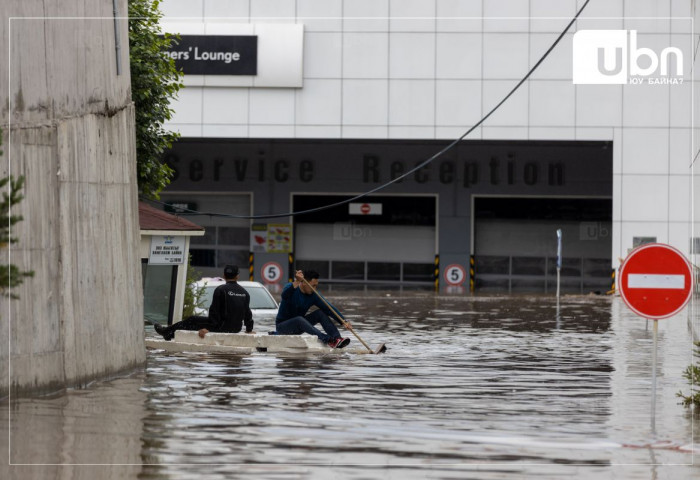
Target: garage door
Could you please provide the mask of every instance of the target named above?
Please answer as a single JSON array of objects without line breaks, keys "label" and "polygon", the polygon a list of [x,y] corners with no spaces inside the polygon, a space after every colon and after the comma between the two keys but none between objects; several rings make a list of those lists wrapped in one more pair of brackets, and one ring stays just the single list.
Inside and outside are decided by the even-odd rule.
[{"label": "garage door", "polygon": [[[294,224],[295,238],[294,250],[297,268],[317,270],[325,281],[352,283],[362,282],[369,283],[429,284],[433,282],[436,247],[436,196],[372,196],[350,204],[346,204],[327,210],[297,217]],[[294,195],[294,211],[306,210],[339,202],[349,197],[334,195]]]},{"label": "garage door", "polygon": [[522,198],[512,198],[476,197],[474,201],[474,227],[475,289],[482,292],[533,292],[550,293],[556,290],[557,229],[561,229],[563,240],[561,283],[562,292],[579,293],[604,293],[611,288],[612,222],[612,199]]}]

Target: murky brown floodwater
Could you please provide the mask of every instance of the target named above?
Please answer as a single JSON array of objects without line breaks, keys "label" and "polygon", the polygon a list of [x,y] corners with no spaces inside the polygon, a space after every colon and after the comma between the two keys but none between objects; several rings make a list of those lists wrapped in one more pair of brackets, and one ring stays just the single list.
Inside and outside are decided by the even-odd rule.
[{"label": "murky brown floodwater", "polygon": [[[0,418],[5,427],[11,419],[11,435],[0,439],[0,450],[11,452],[12,478],[189,478],[226,479],[256,476],[263,478],[481,478],[485,479],[574,476],[597,479],[699,478],[700,465],[693,466],[692,441],[700,437],[700,425],[675,397],[677,390],[689,391],[681,373],[692,360],[687,312],[659,324],[656,419],[651,421],[652,323],[635,317],[616,299],[601,297],[564,298],[559,315],[552,297],[437,297],[429,293],[331,293],[330,298],[349,317],[364,340],[373,346],[385,341],[390,350],[384,355],[283,356],[263,353],[241,357],[150,352],[146,372],[49,397],[4,402]],[[271,329],[272,322],[255,327],[260,333]]]}]

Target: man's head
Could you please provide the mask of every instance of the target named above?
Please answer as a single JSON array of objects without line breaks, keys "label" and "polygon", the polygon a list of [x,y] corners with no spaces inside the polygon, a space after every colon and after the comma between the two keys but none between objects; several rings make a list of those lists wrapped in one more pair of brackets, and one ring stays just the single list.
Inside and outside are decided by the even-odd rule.
[{"label": "man's head", "polygon": [[239,270],[237,266],[233,265],[226,265],[224,269],[224,278],[227,280],[236,280],[238,276],[239,272]]},{"label": "man's head", "polygon": [[[315,289],[317,288],[319,280],[319,273],[313,270],[304,270],[304,279]],[[302,282],[300,286],[303,293],[308,294],[312,294],[313,290],[306,283]]]}]

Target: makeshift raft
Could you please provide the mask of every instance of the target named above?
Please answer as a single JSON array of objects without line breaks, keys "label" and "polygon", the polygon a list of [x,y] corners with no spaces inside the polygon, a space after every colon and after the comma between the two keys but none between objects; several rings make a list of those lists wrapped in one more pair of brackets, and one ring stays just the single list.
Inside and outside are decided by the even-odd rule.
[{"label": "makeshift raft", "polygon": [[204,338],[200,338],[197,331],[191,331],[177,330],[173,340],[167,341],[161,338],[146,338],[146,344],[148,348],[164,350],[170,352],[209,352],[239,354],[249,354],[259,352],[277,353],[326,354],[340,354],[344,353],[359,354],[373,353],[360,346],[351,345],[342,349],[334,349],[323,343],[315,336],[305,334],[299,335],[282,335],[231,333],[207,333]]}]

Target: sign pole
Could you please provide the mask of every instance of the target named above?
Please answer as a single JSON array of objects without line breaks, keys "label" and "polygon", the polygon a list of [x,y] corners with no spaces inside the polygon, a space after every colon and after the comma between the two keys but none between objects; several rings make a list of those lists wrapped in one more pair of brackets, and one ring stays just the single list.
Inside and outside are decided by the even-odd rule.
[{"label": "sign pole", "polygon": [[562,230],[558,228],[556,232],[558,241],[557,248],[557,262],[556,266],[557,272],[557,285],[556,292],[557,304],[557,308],[559,307],[560,293],[560,274],[562,262]]},{"label": "sign pole", "polygon": [[656,397],[657,375],[657,356],[658,334],[658,320],[655,319],[653,325],[653,348],[652,371],[652,382],[651,423],[652,432],[655,433],[655,417]]},{"label": "sign pole", "polygon": [[648,321],[653,319],[652,386],[651,409],[651,430],[655,434],[655,424],[658,342],[658,320],[672,317],[681,311],[687,304],[692,296],[693,272],[690,264],[681,252],[669,245],[653,243],[655,244],[645,244],[633,250],[623,262],[617,279],[619,292],[624,302],[634,313],[646,319],[648,331]]}]

